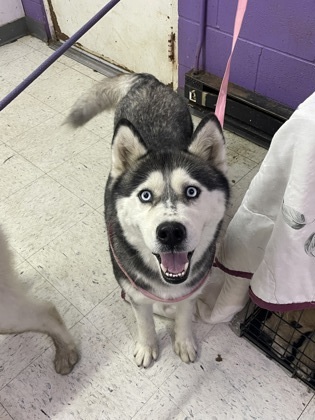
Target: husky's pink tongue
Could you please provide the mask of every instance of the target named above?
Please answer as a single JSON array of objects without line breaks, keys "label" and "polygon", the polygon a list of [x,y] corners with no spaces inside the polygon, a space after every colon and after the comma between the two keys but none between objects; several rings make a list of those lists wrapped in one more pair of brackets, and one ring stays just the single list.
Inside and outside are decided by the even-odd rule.
[{"label": "husky's pink tongue", "polygon": [[161,253],[160,255],[161,259],[161,263],[165,269],[165,271],[175,274],[181,273],[181,272],[185,271],[186,267],[185,267],[188,262],[188,253],[187,253],[181,252],[183,253]]}]

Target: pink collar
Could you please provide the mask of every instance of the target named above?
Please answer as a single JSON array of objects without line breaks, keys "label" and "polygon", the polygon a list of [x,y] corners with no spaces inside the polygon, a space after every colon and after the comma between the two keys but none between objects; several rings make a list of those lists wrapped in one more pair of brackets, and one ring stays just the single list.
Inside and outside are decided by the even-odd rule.
[{"label": "pink collar", "polygon": [[[192,296],[205,282],[211,269],[211,267],[207,273],[188,294],[175,298],[165,299],[153,294],[142,288],[137,285],[128,274],[124,268],[116,255],[112,244],[110,231],[108,231],[109,244],[113,255],[116,262],[121,270],[134,288],[140,292],[145,296],[153,300],[164,303],[168,303],[170,304],[179,302],[184,300]],[[121,296],[124,296],[123,292]]]}]

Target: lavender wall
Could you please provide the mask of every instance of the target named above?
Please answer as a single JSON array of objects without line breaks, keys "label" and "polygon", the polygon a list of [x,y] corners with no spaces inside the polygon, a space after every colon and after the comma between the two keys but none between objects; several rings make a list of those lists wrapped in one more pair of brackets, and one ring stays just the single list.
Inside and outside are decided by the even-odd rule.
[{"label": "lavender wall", "polygon": [[25,13],[26,16],[43,25],[46,31],[48,38],[50,35],[50,33],[48,24],[44,7],[43,2],[42,0],[22,0],[22,2]]},{"label": "lavender wall", "polygon": [[[239,40],[236,46],[233,58],[230,78],[232,82],[294,108],[315,90],[315,0],[298,1],[294,0],[274,0],[254,1],[249,0]],[[234,21],[237,0],[208,0],[206,39],[203,58],[206,71],[222,77],[231,46]],[[179,85],[184,86],[184,76],[187,71],[193,68],[199,31],[200,6],[201,0],[179,0]]]}]

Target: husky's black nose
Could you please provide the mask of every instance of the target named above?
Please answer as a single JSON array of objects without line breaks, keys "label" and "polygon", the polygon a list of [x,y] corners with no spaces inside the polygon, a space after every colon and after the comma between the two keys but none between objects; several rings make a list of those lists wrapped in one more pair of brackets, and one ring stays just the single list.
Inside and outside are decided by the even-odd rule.
[{"label": "husky's black nose", "polygon": [[164,245],[168,245],[169,247],[173,248],[181,243],[186,237],[186,230],[185,226],[177,222],[164,222],[157,227],[156,235],[158,240]]}]

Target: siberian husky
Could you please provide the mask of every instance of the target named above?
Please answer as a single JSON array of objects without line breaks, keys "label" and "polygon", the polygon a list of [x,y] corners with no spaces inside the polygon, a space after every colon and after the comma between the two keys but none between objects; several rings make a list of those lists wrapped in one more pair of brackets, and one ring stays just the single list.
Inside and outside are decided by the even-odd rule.
[{"label": "siberian husky", "polygon": [[72,338],[55,307],[51,303],[37,301],[26,295],[25,291],[17,279],[13,266],[13,259],[6,240],[5,236],[0,227],[0,334],[14,334],[31,331],[44,333],[49,335],[53,340],[56,350],[55,360],[54,362],[57,373],[64,374],[68,374],[72,369],[78,360],[78,353]]},{"label": "siberian husky", "polygon": [[112,164],[106,187],[105,198],[105,218],[114,273],[117,280],[133,306],[138,328],[138,335],[134,355],[138,366],[148,367],[158,356],[158,346],[153,317],[153,304],[159,302],[165,305],[176,304],[174,349],[184,362],[194,362],[197,355],[197,347],[192,331],[192,316],[196,299],[205,284],[213,263],[216,242],[225,212],[229,195],[229,187],[226,175],[225,141],[219,122],[213,114],[204,118],[194,132],[190,112],[184,99],[149,74],[127,74],[104,80],[76,102],[66,121],[75,127],[81,126],[99,113],[112,107],[116,107],[112,145]]}]

